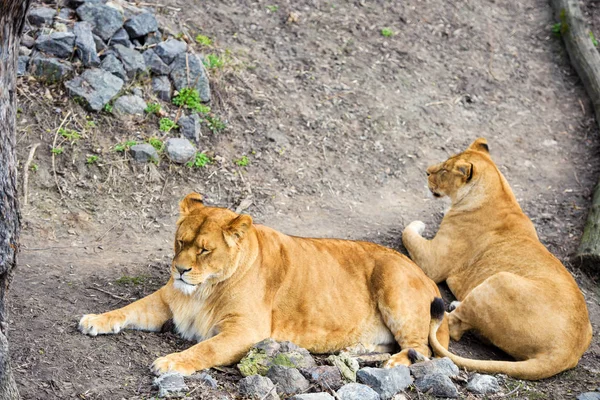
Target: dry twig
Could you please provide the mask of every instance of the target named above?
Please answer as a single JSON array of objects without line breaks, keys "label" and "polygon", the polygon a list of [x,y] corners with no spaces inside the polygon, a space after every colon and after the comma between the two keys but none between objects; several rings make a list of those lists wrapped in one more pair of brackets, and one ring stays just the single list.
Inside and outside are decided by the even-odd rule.
[{"label": "dry twig", "polygon": [[28,187],[29,169],[34,156],[36,150],[40,145],[40,143],[35,143],[31,148],[29,153],[28,158],[24,166],[24,170],[23,175],[24,176],[23,183],[23,187],[24,205],[28,205]]}]

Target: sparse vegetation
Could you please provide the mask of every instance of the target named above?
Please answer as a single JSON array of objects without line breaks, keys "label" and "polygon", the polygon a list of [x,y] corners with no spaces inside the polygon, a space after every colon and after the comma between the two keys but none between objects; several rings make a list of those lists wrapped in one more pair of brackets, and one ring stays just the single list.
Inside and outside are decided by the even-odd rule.
[{"label": "sparse vegetation", "polygon": [[194,160],[190,161],[185,165],[189,167],[201,168],[212,162],[211,158],[204,153],[200,152],[197,152],[195,156]]},{"label": "sparse vegetation", "polygon": [[173,129],[178,127],[174,121],[172,119],[165,117],[166,118],[161,118],[159,122],[159,130],[163,132],[169,132]]},{"label": "sparse vegetation", "polygon": [[243,155],[242,157],[234,161],[236,165],[241,166],[239,167],[244,167],[248,165],[249,165],[250,161],[246,155]]},{"label": "sparse vegetation", "polygon": [[33,172],[37,172],[39,169],[39,165],[35,163],[31,163],[30,168],[31,171]]},{"label": "sparse vegetation", "polygon": [[278,5],[270,5],[266,6],[267,9],[268,10],[273,13],[278,11],[279,7]]},{"label": "sparse vegetation", "polygon": [[53,147],[51,150],[52,153],[56,155],[59,155],[63,153],[64,151],[65,150],[61,147]]},{"label": "sparse vegetation", "polygon": [[210,112],[210,107],[203,104],[202,103],[197,89],[191,88],[183,88],[172,100],[173,104],[182,107],[186,107],[190,109],[194,110],[201,114],[206,114]]},{"label": "sparse vegetation", "polygon": [[99,160],[99,156],[95,155],[89,155],[86,160],[86,163],[90,165],[93,164],[94,164]]},{"label": "sparse vegetation", "polygon": [[226,128],[226,124],[217,117],[215,116],[209,115],[205,117],[205,121],[209,129],[212,133],[218,133],[222,131]]},{"label": "sparse vegetation", "polygon": [[63,128],[59,128],[58,132],[64,139],[72,143],[76,142],[77,140],[81,139],[81,134],[75,130]]},{"label": "sparse vegetation", "polygon": [[208,37],[204,35],[199,34],[195,37],[195,41],[199,44],[200,44],[204,46],[211,46],[212,44],[212,40]]},{"label": "sparse vegetation", "polygon": [[129,276],[125,275],[116,280],[115,282],[120,285],[140,285],[144,283],[145,283],[148,278],[148,277],[143,275],[137,276]]},{"label": "sparse vegetation", "polygon": [[385,37],[389,37],[393,36],[394,32],[389,28],[385,28],[381,29],[381,35]]},{"label": "sparse vegetation", "polygon": [[131,147],[137,144],[137,141],[132,140],[128,140],[128,141],[115,145],[114,150],[114,151],[119,152],[123,152],[127,150]]},{"label": "sparse vegetation", "polygon": [[597,47],[598,47],[598,42],[596,38],[595,37],[594,33],[591,30],[589,33],[590,39],[591,39],[594,46]]},{"label": "sparse vegetation", "polygon": [[112,104],[108,103],[104,105],[103,110],[104,112],[108,113],[112,113],[113,109],[113,108]]},{"label": "sparse vegetation", "polygon": [[94,128],[98,125],[96,125],[95,121],[91,120],[87,120],[86,123],[86,128]]},{"label": "sparse vegetation", "polygon": [[154,147],[157,151],[157,152],[161,152],[163,149],[164,145],[162,141],[160,139],[156,138],[150,138],[148,141],[148,143]]},{"label": "sparse vegetation", "polygon": [[146,108],[145,111],[147,114],[157,114],[159,113],[161,109],[161,105],[158,103],[149,103]]},{"label": "sparse vegetation", "polygon": [[204,63],[205,67],[209,69],[218,69],[222,68],[225,64],[225,62],[224,58],[215,54],[209,54],[205,56]]}]

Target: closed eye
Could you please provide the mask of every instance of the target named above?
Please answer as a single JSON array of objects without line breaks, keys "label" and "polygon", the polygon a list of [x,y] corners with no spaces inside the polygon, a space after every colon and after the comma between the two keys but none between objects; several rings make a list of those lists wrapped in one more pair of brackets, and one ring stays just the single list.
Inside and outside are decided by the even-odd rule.
[{"label": "closed eye", "polygon": [[177,244],[180,249],[183,247],[183,241],[181,240],[177,240]]},{"label": "closed eye", "polygon": [[203,249],[200,249],[197,253],[198,256],[210,253],[210,250],[202,248]]}]

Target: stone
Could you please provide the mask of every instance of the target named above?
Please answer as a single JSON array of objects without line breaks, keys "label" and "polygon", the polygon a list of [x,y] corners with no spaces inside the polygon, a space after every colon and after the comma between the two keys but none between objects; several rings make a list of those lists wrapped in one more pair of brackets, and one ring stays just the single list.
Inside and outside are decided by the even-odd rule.
[{"label": "stone", "polygon": [[137,87],[136,87],[131,90],[133,94],[139,97],[143,97],[143,92],[141,88]]},{"label": "stone", "polygon": [[30,56],[32,52],[33,51],[25,46],[19,46],[19,51],[18,55],[21,56]]},{"label": "stone", "polygon": [[21,55],[18,57],[17,72],[17,76],[23,76],[27,73],[27,68],[30,58],[29,56]]},{"label": "stone", "polygon": [[150,13],[146,12],[138,15],[131,18],[125,22],[124,26],[131,39],[139,38],[148,34],[149,33],[154,32],[158,30],[158,23],[155,17]]},{"label": "stone", "polygon": [[136,75],[145,71],[145,66],[144,57],[140,53],[135,50],[131,49],[117,43],[114,47],[117,56],[123,64],[128,77],[128,78],[133,79]]},{"label": "stone", "polygon": [[577,400],[600,400],[600,392],[586,392],[588,393],[583,393],[577,396],[576,399]]},{"label": "stone", "polygon": [[479,394],[492,394],[497,392],[501,389],[498,380],[493,376],[489,375],[485,375],[476,373],[472,376],[467,385],[466,389],[472,392]]},{"label": "stone", "polygon": [[196,148],[188,139],[180,138],[169,138],[165,144],[165,150],[170,160],[176,163],[183,164],[190,160],[196,153]]},{"label": "stone", "polygon": [[199,144],[199,139],[201,135],[201,122],[202,120],[198,114],[194,113],[189,116],[182,117],[178,120],[179,130],[182,135],[188,139],[196,144]]},{"label": "stone", "polygon": [[38,27],[45,25],[51,25],[56,14],[56,10],[51,8],[45,7],[41,7],[39,8],[31,9],[27,17],[28,22],[32,25]]},{"label": "stone", "polygon": [[312,368],[306,369],[302,369],[301,372],[309,381],[316,384],[320,387],[325,390],[336,390],[340,388],[343,384],[342,377],[340,372],[338,368],[334,366],[318,366]]},{"label": "stone", "polygon": [[129,48],[133,47],[133,45],[129,38],[129,37],[125,29],[121,28],[114,34],[110,40],[110,44],[112,45],[119,44]]},{"label": "stone", "polygon": [[76,54],[82,61],[84,65],[88,67],[92,66],[96,67],[100,65],[100,59],[97,54],[96,46],[92,32],[92,25],[88,22],[83,21],[75,23],[73,31],[75,38]]},{"label": "stone", "polygon": [[358,381],[369,386],[377,392],[383,400],[391,399],[396,394],[408,387],[413,381],[410,375],[410,370],[406,367],[401,365],[389,369],[365,367],[357,371],[357,377]]},{"label": "stone", "polygon": [[159,75],[168,75],[170,71],[170,67],[162,61],[162,59],[151,49],[147,49],[143,54],[144,59],[146,67],[154,74]]},{"label": "stone", "polygon": [[119,11],[112,7],[102,4],[94,4],[90,2],[87,2],[76,9],[76,13],[82,21],[91,22],[94,27],[93,33],[101,37],[104,41],[108,41],[123,25],[123,16]]},{"label": "stone", "polygon": [[113,104],[113,113],[117,115],[144,115],[144,112],[147,106],[146,102],[141,98],[137,96],[133,95],[126,95],[118,98]]},{"label": "stone", "polygon": [[340,370],[341,374],[346,381],[356,382],[356,374],[359,369],[359,364],[357,360],[350,356],[350,354],[346,352],[341,352],[337,355],[331,355],[326,359],[330,362]]},{"label": "stone", "polygon": [[143,44],[147,46],[149,45],[158,44],[162,41],[162,35],[159,30],[156,32],[150,33],[144,38],[140,38],[143,39]]},{"label": "stone", "polygon": [[69,32],[69,29],[66,24],[59,22],[54,22],[53,27],[54,31],[57,32],[63,32],[61,33]]},{"label": "stone", "polygon": [[354,383],[349,383],[340,388],[336,393],[337,397],[341,400],[379,400],[380,398],[379,394],[374,390],[368,386],[362,384]]},{"label": "stone", "polygon": [[110,54],[105,57],[102,61],[101,66],[102,69],[111,73],[118,77],[124,81],[128,79],[124,68],[121,62],[117,59],[115,55]]},{"label": "stone", "polygon": [[415,387],[420,391],[437,397],[454,398],[458,398],[458,391],[455,385],[447,375],[440,373],[432,373],[419,378],[415,382]]},{"label": "stone", "polygon": [[279,351],[281,347],[280,343],[271,338],[267,338],[256,344],[253,347],[263,352],[268,356],[271,357],[276,355]]},{"label": "stone", "polygon": [[46,53],[54,55],[61,58],[67,58],[71,56],[75,42],[75,34],[68,32],[55,32],[48,35],[40,35],[37,39],[35,44],[37,49]]},{"label": "stone", "polygon": [[308,369],[316,366],[315,361],[307,350],[294,345],[294,350],[290,351],[282,351],[282,346],[284,350],[289,350],[291,347],[284,342],[279,344],[279,348],[273,355],[267,355],[266,351],[262,348],[263,341],[252,347],[245,357],[239,362],[237,366],[241,373],[245,376],[257,374],[265,375],[272,365],[277,365],[291,367]]},{"label": "stone", "polygon": [[22,45],[30,49],[34,47],[35,43],[35,39],[31,36],[27,34],[24,34],[21,38],[21,45]]},{"label": "stone", "polygon": [[191,379],[199,382],[211,388],[216,389],[218,385],[217,381],[209,374],[205,372],[201,372],[201,373],[194,374],[188,377]]},{"label": "stone", "polygon": [[158,397],[163,398],[165,397],[178,396],[178,397],[184,395],[189,389],[187,385],[185,384],[183,376],[179,373],[166,373],[154,379],[153,384],[159,389]]},{"label": "stone", "polygon": [[48,58],[37,55],[29,60],[28,70],[31,75],[40,78],[44,81],[51,83],[61,81],[73,72],[73,69],[69,63],[65,61],[61,61],[55,58]]},{"label": "stone", "polygon": [[[177,55],[170,65],[171,69],[170,76],[176,89],[180,90],[184,88],[191,87],[197,89],[199,93],[200,99],[204,102],[210,101],[210,88],[207,74],[201,59],[199,56],[192,54],[188,54],[188,61],[186,65],[186,53]],[[189,64],[189,84],[188,81],[188,76],[187,67]]]},{"label": "stone", "polygon": [[253,399],[258,399],[279,400],[279,396],[276,391],[273,382],[269,378],[258,375],[251,375],[242,379],[238,382],[239,388],[239,392],[243,395],[245,395]]},{"label": "stone", "polygon": [[296,395],[288,399],[291,400],[335,400],[333,396],[332,396],[328,393],[324,392],[321,392],[317,393],[308,393]]},{"label": "stone", "polygon": [[69,0],[65,3],[70,7],[75,9],[84,4],[99,4],[103,2],[103,0]]},{"label": "stone", "polygon": [[414,378],[417,379],[423,376],[434,373],[441,373],[449,377],[455,377],[459,375],[459,368],[455,365],[453,361],[446,357],[442,358],[436,358],[426,361],[413,364],[409,366],[410,371]]},{"label": "stone", "polygon": [[160,43],[155,47],[155,51],[158,56],[162,59],[165,64],[171,64],[177,55],[181,54],[186,52],[187,48],[187,44],[182,41],[174,39],[167,39],[169,40]]},{"label": "stone", "polygon": [[276,385],[277,392],[281,395],[295,395],[306,391],[310,386],[310,384],[306,378],[300,373],[298,369],[291,367],[287,367],[279,365],[273,365],[267,373],[267,377]]},{"label": "stone", "polygon": [[159,156],[155,148],[151,145],[147,143],[138,144],[131,146],[130,151],[131,156],[133,157],[134,161],[142,163],[153,161],[157,162],[159,160]]},{"label": "stone", "polygon": [[151,82],[152,88],[153,93],[158,97],[156,98],[166,101],[170,101],[172,94],[172,86],[170,81],[168,77],[164,76],[159,76],[157,77],[153,77]]},{"label": "stone", "polygon": [[63,21],[68,21],[72,18],[74,14],[74,10],[70,8],[66,7],[61,7],[59,12],[58,13],[58,19],[62,20]]},{"label": "stone", "polygon": [[96,68],[92,68],[85,71],[79,76],[65,83],[66,88],[69,90],[71,96],[77,96],[85,100],[91,110],[99,111],[120,91],[124,84],[123,80],[109,72]]},{"label": "stone", "polygon": [[93,37],[97,52],[99,53],[102,52],[107,49],[107,46],[105,42],[98,36],[94,34],[93,33]]}]

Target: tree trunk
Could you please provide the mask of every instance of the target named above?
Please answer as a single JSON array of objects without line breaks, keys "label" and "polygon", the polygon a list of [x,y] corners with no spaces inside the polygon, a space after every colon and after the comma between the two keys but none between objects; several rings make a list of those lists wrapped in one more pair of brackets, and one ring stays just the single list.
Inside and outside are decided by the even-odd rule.
[{"label": "tree trunk", "polygon": [[11,371],[8,344],[6,336],[8,320],[5,299],[11,279],[13,270],[16,266],[20,220],[17,190],[17,171],[15,130],[16,120],[16,74],[18,49],[24,26],[26,16],[31,0],[0,0],[0,400],[19,399],[19,394]]}]

